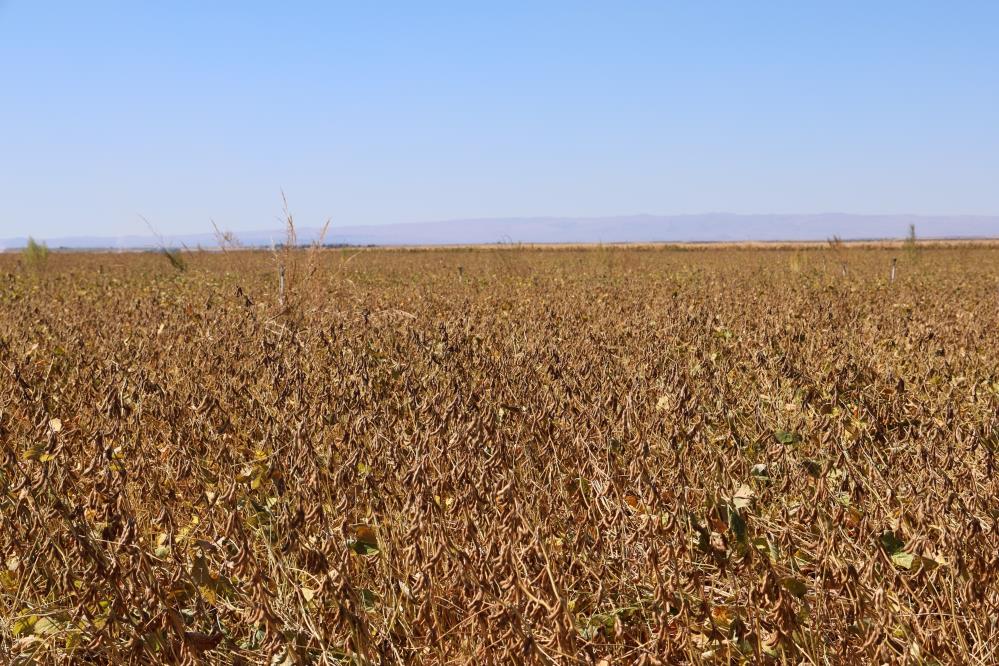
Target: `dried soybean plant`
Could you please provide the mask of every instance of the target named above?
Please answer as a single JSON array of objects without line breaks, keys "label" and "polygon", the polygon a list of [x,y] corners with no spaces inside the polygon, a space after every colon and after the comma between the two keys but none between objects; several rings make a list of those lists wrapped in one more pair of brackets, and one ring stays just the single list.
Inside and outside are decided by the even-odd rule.
[{"label": "dried soybean plant", "polygon": [[[12,256],[0,255],[0,651],[3,663],[371,664],[996,663],[999,638],[997,450],[999,446],[999,307],[994,296],[996,248],[924,248],[921,270],[887,287],[883,272],[891,250],[851,248],[851,281],[817,271],[806,278],[771,269],[788,263],[793,250],[621,248],[612,259],[591,249],[513,249],[507,271],[490,252],[460,249],[371,251],[349,265],[333,253],[277,250],[286,267],[285,309],[300,303],[304,276],[350,280],[353,300],[334,304],[320,298],[285,315],[264,297],[274,293],[274,255],[253,251],[207,254],[185,273],[165,273],[155,255],[58,254],[44,273],[23,271]],[[236,283],[244,297],[223,297]]]},{"label": "dried soybean plant", "polygon": [[317,259],[332,220],[328,218],[306,250],[299,246],[297,229],[284,192],[282,190],[282,219],[285,229],[285,238],[280,248],[272,246],[271,251],[278,279],[278,292],[277,297],[281,312],[287,319],[296,319],[302,316],[301,308],[305,306],[305,300],[318,296],[314,282],[318,265]]},{"label": "dried soybean plant", "polygon": [[183,272],[187,270],[188,266],[187,262],[182,255],[180,249],[168,247],[164,238],[146,217],[138,215],[155,239],[160,252],[168,261],[173,268],[179,272]]}]

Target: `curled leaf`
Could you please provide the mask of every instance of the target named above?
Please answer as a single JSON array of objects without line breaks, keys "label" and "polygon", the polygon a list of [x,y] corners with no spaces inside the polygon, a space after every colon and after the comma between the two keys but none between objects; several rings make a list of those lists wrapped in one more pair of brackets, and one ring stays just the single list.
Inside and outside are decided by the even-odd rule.
[{"label": "curled leaf", "polygon": [[353,535],[348,541],[348,547],[355,552],[361,555],[373,555],[379,552],[378,542],[373,528],[367,525],[361,525],[353,528]]}]

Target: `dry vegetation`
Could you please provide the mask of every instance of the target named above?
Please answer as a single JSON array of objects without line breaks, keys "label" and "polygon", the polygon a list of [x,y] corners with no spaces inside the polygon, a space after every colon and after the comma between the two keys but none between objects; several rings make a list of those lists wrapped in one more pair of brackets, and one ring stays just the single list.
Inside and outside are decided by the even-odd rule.
[{"label": "dry vegetation", "polygon": [[[607,664],[701,662],[984,664],[999,660],[999,491],[996,466],[999,393],[999,248],[963,247],[900,249],[496,249],[346,252],[288,253],[287,290],[280,299],[274,257],[267,252],[186,253],[183,273],[158,254],[53,254],[31,269],[17,254],[0,256],[0,661],[99,663]],[[891,257],[898,256],[898,278],[889,284]]]}]

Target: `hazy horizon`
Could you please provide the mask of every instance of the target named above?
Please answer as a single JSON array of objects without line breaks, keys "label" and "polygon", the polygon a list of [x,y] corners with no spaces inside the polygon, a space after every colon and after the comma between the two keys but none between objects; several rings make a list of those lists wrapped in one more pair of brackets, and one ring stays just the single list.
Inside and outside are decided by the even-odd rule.
[{"label": "hazy horizon", "polygon": [[88,3],[0,1],[0,59],[18,65],[0,71],[0,81],[14,102],[0,106],[0,238],[145,235],[144,215],[163,234],[201,233],[212,226],[244,231],[278,228],[283,188],[300,226],[353,226],[510,218],[622,216],[630,211],[673,216],[723,210],[746,214],[801,215],[833,210],[864,214],[999,215],[999,46],[992,33],[999,20],[999,5],[980,2],[947,7],[906,3],[756,6],[732,2],[703,6],[638,2],[615,7],[589,2],[513,3],[493,7],[451,3],[356,6],[309,2],[286,6],[252,2]]},{"label": "hazy horizon", "polygon": [[[822,241],[834,237],[850,240],[901,239],[913,229],[918,237],[930,239],[965,238],[999,238],[999,216],[943,216],[826,214],[808,215],[744,215],[713,213],[697,215],[659,216],[646,214],[629,216],[501,218],[376,225],[333,225],[323,237],[318,227],[297,225],[299,242],[305,244],[320,240],[327,244],[352,245],[470,245],[504,243],[631,243],[664,242]],[[203,229],[199,233],[154,235],[151,231],[115,236],[79,235],[50,238],[34,237],[56,247],[142,249],[166,245],[176,247],[211,247],[219,245],[216,232]],[[239,244],[248,247],[267,246],[284,241],[284,229],[276,225],[267,230],[228,229]],[[25,246],[27,237],[0,238],[0,249],[15,249]]]}]

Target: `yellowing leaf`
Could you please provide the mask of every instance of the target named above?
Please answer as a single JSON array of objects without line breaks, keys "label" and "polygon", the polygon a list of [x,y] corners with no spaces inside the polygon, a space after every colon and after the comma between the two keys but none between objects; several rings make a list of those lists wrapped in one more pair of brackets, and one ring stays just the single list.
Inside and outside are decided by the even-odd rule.
[{"label": "yellowing leaf", "polygon": [[[22,453],[21,457],[25,460],[43,461],[42,458],[45,457],[45,453],[47,446],[45,443],[35,443],[26,448]],[[51,459],[50,455],[47,459]]]},{"label": "yellowing leaf", "polygon": [[40,617],[34,625],[33,630],[34,635],[43,636],[58,634],[60,630],[58,625],[48,617]]},{"label": "yellowing leaf", "polygon": [[735,613],[729,607],[722,605],[716,605],[711,608],[711,616],[714,623],[724,631],[727,631],[731,626],[736,617]]},{"label": "yellowing leaf", "polygon": [[33,632],[33,628],[38,619],[38,616],[27,616],[29,617],[24,617],[12,623],[11,630],[12,635],[17,636],[24,635],[28,635]]},{"label": "yellowing leaf", "polygon": [[893,563],[903,569],[910,570],[919,565],[919,557],[911,553],[899,550],[893,553],[891,556]]},{"label": "yellowing leaf", "polygon": [[230,582],[224,576],[216,576],[212,574],[204,557],[198,554],[191,569],[191,579],[204,597],[210,604],[216,604],[218,596],[231,596],[235,591]]}]

